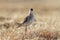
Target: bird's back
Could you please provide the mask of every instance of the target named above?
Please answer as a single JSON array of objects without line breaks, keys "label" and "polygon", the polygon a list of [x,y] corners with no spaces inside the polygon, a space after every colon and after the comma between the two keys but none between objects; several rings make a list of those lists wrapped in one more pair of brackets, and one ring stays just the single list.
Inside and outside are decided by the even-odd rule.
[{"label": "bird's back", "polygon": [[26,23],[32,23],[34,20],[34,16],[32,15],[30,15],[26,17],[23,23],[23,24]]}]

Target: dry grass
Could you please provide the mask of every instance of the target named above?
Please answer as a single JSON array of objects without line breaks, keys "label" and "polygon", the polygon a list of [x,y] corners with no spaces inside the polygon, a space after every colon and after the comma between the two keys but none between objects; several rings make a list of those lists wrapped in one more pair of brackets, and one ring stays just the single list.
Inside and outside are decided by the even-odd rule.
[{"label": "dry grass", "polygon": [[[20,13],[19,11],[22,11],[22,10],[19,10],[19,11],[14,11],[14,12],[11,12],[12,14],[9,14],[9,16],[6,16],[4,15],[5,17],[1,17],[0,20],[1,23],[0,23],[0,38],[1,40],[51,40],[52,39],[52,40],[57,40],[58,39],[59,40],[60,37],[60,33],[59,32],[60,32],[60,23],[59,22],[60,22],[60,16],[59,16],[60,14],[59,14],[59,11],[56,11],[56,10],[55,11],[51,11],[52,10],[44,11],[44,10],[39,11],[39,9],[36,9],[34,10],[35,13],[34,12],[35,20],[31,26],[28,26],[28,28],[27,28],[28,31],[26,32],[26,35],[25,35],[25,27],[24,26],[17,28],[18,27],[18,25],[16,25],[16,21],[17,23],[21,23],[28,14],[28,9],[26,9],[25,10],[23,9],[23,12]],[[7,13],[5,13],[7,15]],[[38,11],[37,10],[38,10]],[[8,12],[8,11],[7,11]],[[22,14],[21,14],[22,13]]]},{"label": "dry grass", "polygon": [[[33,2],[31,3],[31,4],[27,2],[27,3],[24,4],[24,3],[21,3],[19,7],[19,3],[14,4],[14,6],[16,6],[16,7],[13,7],[13,4],[7,4],[7,3],[5,3],[5,6],[4,3],[2,4],[0,3],[0,4],[3,5],[0,7],[1,10],[0,10],[0,40],[60,40],[60,6],[57,5],[57,4],[60,4],[58,3],[54,5],[52,4],[53,2],[51,4],[49,2],[48,3],[44,5],[43,3],[40,4],[40,3],[33,3]],[[34,8],[34,16],[35,16],[35,21],[33,22],[33,24],[28,26],[27,29],[28,31],[27,32],[25,31],[25,26],[21,26],[21,27],[17,28],[18,26],[16,23],[21,23],[27,15],[30,15],[28,13],[29,8],[33,7]],[[10,7],[8,5],[10,5]],[[28,3],[28,6],[27,3]],[[4,6],[2,7],[2,6]],[[33,3],[33,4],[32,3]],[[17,4],[18,4],[18,5]],[[22,4],[23,4],[23,5]],[[30,5],[29,4],[30,4]],[[32,5],[31,4],[32,4]],[[49,4],[49,5],[48,4]],[[48,6],[47,5],[48,5]]]}]

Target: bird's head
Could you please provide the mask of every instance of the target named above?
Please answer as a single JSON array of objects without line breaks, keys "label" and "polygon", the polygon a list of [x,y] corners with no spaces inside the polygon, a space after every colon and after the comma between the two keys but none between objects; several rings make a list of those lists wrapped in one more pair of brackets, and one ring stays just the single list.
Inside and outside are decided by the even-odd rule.
[{"label": "bird's head", "polygon": [[33,11],[33,8],[31,8],[30,11]]},{"label": "bird's head", "polygon": [[33,14],[33,8],[30,8],[29,11],[30,14]]}]

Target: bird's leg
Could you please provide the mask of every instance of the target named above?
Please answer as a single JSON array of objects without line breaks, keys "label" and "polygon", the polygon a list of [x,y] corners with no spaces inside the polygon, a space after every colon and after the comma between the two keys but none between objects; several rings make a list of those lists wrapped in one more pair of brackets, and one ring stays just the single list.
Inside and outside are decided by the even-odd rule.
[{"label": "bird's leg", "polygon": [[25,36],[27,33],[27,24],[25,30]]}]

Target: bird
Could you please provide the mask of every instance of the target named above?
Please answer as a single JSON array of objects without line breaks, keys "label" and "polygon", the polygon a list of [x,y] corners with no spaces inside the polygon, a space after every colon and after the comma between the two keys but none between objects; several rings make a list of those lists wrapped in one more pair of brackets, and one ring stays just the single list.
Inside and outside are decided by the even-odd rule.
[{"label": "bird", "polygon": [[25,18],[22,24],[23,25],[31,25],[29,24],[33,23],[34,20],[33,9],[32,7],[29,11],[30,14]]},{"label": "bird", "polygon": [[27,26],[28,26],[33,23],[34,19],[33,8],[30,8],[29,10],[29,14],[24,20],[20,25],[19,23],[19,27],[22,26],[26,26],[26,32],[27,30]]}]

